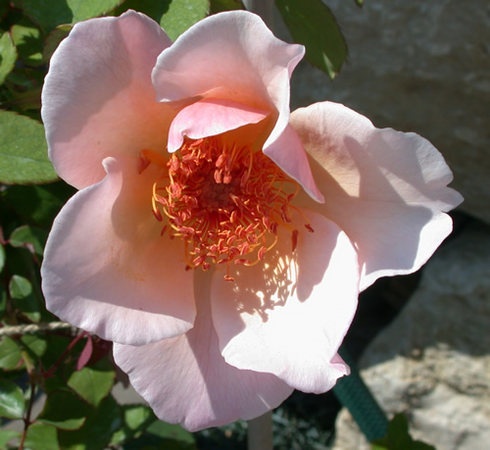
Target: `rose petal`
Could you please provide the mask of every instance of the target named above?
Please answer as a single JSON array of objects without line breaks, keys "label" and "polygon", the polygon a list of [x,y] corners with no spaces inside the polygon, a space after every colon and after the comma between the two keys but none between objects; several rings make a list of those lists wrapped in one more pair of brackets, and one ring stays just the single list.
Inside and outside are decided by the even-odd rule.
[{"label": "rose petal", "polygon": [[[209,313],[209,282],[197,280],[196,285],[196,294],[200,299],[195,326],[186,335],[138,347],[114,345],[114,357],[117,364],[128,374],[132,385],[149,403],[158,417],[167,422],[180,424],[192,431],[208,427],[221,425],[240,419],[252,419],[277,406],[290,395],[293,389],[272,375],[240,370],[226,364],[219,352],[216,336]],[[202,280],[209,274],[196,271],[197,277]]]},{"label": "rose petal", "polygon": [[268,113],[264,111],[242,105],[228,100],[210,99],[203,99],[184,108],[178,113],[172,122],[169,133],[168,144],[168,152],[174,152],[180,148],[186,136],[192,139],[197,139],[220,134],[228,131],[233,130],[245,125],[258,123],[266,117]]},{"label": "rose petal", "polygon": [[304,54],[304,48],[299,45],[291,45],[277,39],[258,16],[244,11],[232,11],[211,16],[197,23],[177,39],[174,44],[159,56],[153,75],[153,80],[158,98],[163,101],[178,100],[193,97],[220,98],[247,105],[252,108],[269,111],[274,108],[278,115],[274,129],[266,142],[265,147],[276,140],[286,126],[289,118],[289,79],[292,71]]},{"label": "rose petal", "polygon": [[322,194],[318,189],[312,174],[307,155],[297,134],[292,127],[287,126],[277,140],[266,149],[263,152],[272,159],[283,171],[295,180],[299,182],[308,194],[316,201],[321,203],[325,202]]},{"label": "rose petal", "polygon": [[152,184],[155,177],[154,169],[151,165],[139,176],[135,161],[124,161],[108,158],[104,163],[108,174],[101,182],[78,192],[64,207],[56,219],[47,243],[42,269],[43,289],[46,299],[47,308],[62,319],[105,339],[128,344],[139,345],[186,332],[192,325],[195,315],[191,273],[185,271],[184,250],[180,240],[171,240],[160,234],[161,226],[153,216],[151,209]]},{"label": "rose petal", "polygon": [[348,373],[348,368],[337,359],[336,354],[354,315],[357,303],[359,273],[356,251],[347,237],[336,225],[316,213],[305,211],[314,232],[299,229],[296,256],[291,256],[291,240],[286,229],[279,233],[278,253],[274,254],[266,253],[263,262],[251,267],[230,269],[236,283],[227,282],[220,276],[215,276],[212,288],[212,305],[213,319],[223,356],[228,363],[238,368],[271,373],[284,380],[287,384],[305,392],[323,392],[333,387],[338,377]]},{"label": "rose petal", "polygon": [[361,289],[365,289],[380,276],[411,273],[422,266],[453,228],[450,217],[442,212],[455,208],[462,200],[462,196],[446,186],[452,179],[452,174],[440,153],[425,139],[413,133],[403,133],[390,129],[376,129],[367,118],[339,104],[324,102],[294,111],[291,117],[291,125],[295,128],[312,160],[312,168],[318,187],[325,197],[325,205],[320,207],[324,215],[334,221],[347,233],[358,249],[362,270]]},{"label": "rose petal", "polygon": [[67,182],[80,189],[101,180],[105,174],[101,162],[106,157],[138,152],[142,148],[164,148],[166,135],[165,128],[169,123],[169,109],[156,101],[151,80],[151,72],[158,54],[171,42],[155,21],[141,14],[130,11],[117,18],[111,17],[94,19],[76,24],[68,37],[62,42],[52,58],[42,94],[42,115],[46,130],[50,156],[58,174]]}]

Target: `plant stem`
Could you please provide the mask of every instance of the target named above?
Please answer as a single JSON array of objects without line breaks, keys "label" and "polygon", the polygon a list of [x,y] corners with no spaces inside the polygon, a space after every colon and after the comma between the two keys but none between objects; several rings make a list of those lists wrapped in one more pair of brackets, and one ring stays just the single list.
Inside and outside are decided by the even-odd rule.
[{"label": "plant stem", "polygon": [[19,450],[23,450],[24,448],[25,441],[27,434],[27,432],[31,424],[31,418],[32,410],[35,398],[36,384],[33,378],[32,374],[29,374],[30,378],[30,395],[29,395],[27,411],[23,420],[24,424],[24,427],[19,446]]},{"label": "plant stem", "polygon": [[272,412],[270,411],[265,414],[257,418],[248,421],[248,450],[272,450],[273,448]]}]

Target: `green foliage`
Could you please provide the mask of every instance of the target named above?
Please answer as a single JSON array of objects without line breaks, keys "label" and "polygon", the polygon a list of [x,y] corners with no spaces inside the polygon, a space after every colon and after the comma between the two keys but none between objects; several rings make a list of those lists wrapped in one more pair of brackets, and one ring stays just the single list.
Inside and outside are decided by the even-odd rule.
[{"label": "green foliage", "polygon": [[306,46],[306,58],[314,65],[327,73],[332,79],[338,74],[347,56],[347,45],[335,18],[330,9],[320,0],[276,0],[276,4],[295,41]]},{"label": "green foliage", "polygon": [[62,389],[49,392],[43,410],[38,419],[42,423],[51,425],[62,430],[72,430],[79,429],[85,422],[88,409],[82,400],[72,391],[68,389]]},{"label": "green foliage", "polygon": [[30,252],[39,256],[42,256],[43,254],[44,245],[46,241],[47,235],[46,231],[40,228],[33,226],[26,225],[22,225],[14,230],[11,234],[9,240],[10,245],[14,247],[18,247],[27,248]]},{"label": "green foliage", "polygon": [[85,367],[82,369],[73,373],[69,379],[67,384],[82,398],[90,404],[97,407],[102,400],[108,395],[114,383],[115,374],[112,366],[105,361],[91,367]]},{"label": "green foliage", "polygon": [[10,33],[5,32],[0,35],[0,84],[2,84],[9,73],[13,70],[17,56],[17,51],[15,46],[12,40]]},{"label": "green foliage", "polygon": [[435,447],[419,441],[413,440],[409,433],[408,424],[408,420],[404,414],[396,414],[389,423],[386,437],[383,438],[374,442],[372,446],[372,450],[435,450]]},{"label": "green foliage", "polygon": [[57,25],[74,23],[105,14],[121,4],[124,0],[17,0],[17,2],[24,12],[26,16],[39,25],[44,32],[48,32],[54,29]]},{"label": "green foliage", "polygon": [[117,11],[119,13],[128,9],[134,9],[144,13],[159,23],[171,39],[174,40],[187,29],[192,25],[208,15],[210,7],[209,0],[162,0],[157,2],[153,0],[126,0]]},{"label": "green foliage", "polygon": [[168,9],[162,16],[159,23],[173,41],[188,28],[206,16],[209,12],[209,0],[173,0],[169,5]]},{"label": "green foliage", "polygon": [[70,431],[60,430],[58,434],[61,447],[67,450],[102,450],[106,448],[115,432],[122,426],[122,412],[120,407],[111,395],[102,401],[97,408],[89,408],[85,410],[86,417],[86,421],[79,429]]},{"label": "green foliage", "polygon": [[5,379],[0,379],[0,417],[12,419],[18,419],[23,417],[25,406],[25,401],[23,391],[14,383]]},{"label": "green foliage", "polygon": [[224,11],[236,10],[245,9],[242,0],[210,0],[210,13],[213,14]]},{"label": "green foliage", "polygon": [[6,449],[8,443],[16,438],[18,438],[20,434],[18,431],[7,429],[0,429],[0,448],[2,449]]},{"label": "green foliage", "polygon": [[20,58],[28,65],[35,66],[42,64],[43,60],[42,54],[43,48],[41,38],[41,31],[26,20],[23,21],[12,26],[11,31],[12,38]]},{"label": "green foliage", "polygon": [[22,355],[21,354],[21,350],[18,344],[12,338],[5,336],[0,341],[0,369],[7,370],[12,370],[18,368],[19,366]]},{"label": "green foliage", "polygon": [[32,186],[25,186],[19,185],[9,186],[2,192],[0,192],[0,199],[11,216],[16,215],[20,221],[26,221],[39,227],[45,231],[50,227],[55,216],[67,199],[73,195],[74,189],[61,182],[43,185]]},{"label": "green foliage", "polygon": [[40,449],[45,450],[59,450],[60,448],[57,436],[57,431],[55,427],[44,423],[37,422],[29,427],[26,434],[26,438],[24,443],[24,447],[26,450],[29,449],[36,450]]},{"label": "green foliage", "polygon": [[111,442],[112,445],[116,445],[133,440],[133,439],[138,438],[143,434],[150,424],[154,422],[156,419],[152,411],[149,407],[142,405],[124,405],[121,407],[122,411],[122,416],[123,422],[121,427],[116,431],[112,437]]},{"label": "green foliage", "polygon": [[10,280],[9,285],[9,291],[10,297],[14,306],[23,312],[21,313],[33,322],[38,322],[40,318],[40,305],[37,298],[34,294],[31,282],[27,279],[18,275],[13,275]]},{"label": "green foliage", "polygon": [[47,156],[47,148],[45,139],[43,126],[38,122],[27,117],[18,115],[12,112],[0,111],[0,158],[2,162],[0,169],[0,182],[8,184],[33,183],[34,182],[41,183],[55,180],[57,177]]}]

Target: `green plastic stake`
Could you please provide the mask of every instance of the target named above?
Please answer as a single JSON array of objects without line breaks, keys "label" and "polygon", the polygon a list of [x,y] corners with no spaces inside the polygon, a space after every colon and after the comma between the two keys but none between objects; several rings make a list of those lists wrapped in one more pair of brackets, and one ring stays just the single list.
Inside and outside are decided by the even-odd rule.
[{"label": "green plastic stake", "polygon": [[362,378],[353,360],[345,349],[341,348],[339,353],[346,363],[350,366],[351,374],[338,380],[336,385],[333,390],[336,396],[343,406],[347,408],[361,430],[370,443],[385,436],[387,432],[388,421],[386,416]]}]

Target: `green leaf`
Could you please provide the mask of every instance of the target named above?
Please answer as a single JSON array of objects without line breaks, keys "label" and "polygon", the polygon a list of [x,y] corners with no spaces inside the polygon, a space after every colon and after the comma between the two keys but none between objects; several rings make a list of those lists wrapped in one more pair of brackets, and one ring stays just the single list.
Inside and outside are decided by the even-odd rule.
[{"label": "green leaf", "polygon": [[148,426],[150,424],[156,420],[156,419],[152,411],[148,406],[142,405],[122,405],[123,416],[124,420],[123,425],[112,437],[111,442],[112,445],[120,444],[140,435]]},{"label": "green leaf", "polygon": [[23,391],[14,383],[8,380],[0,379],[0,417],[11,419],[19,419],[23,417],[25,406],[25,401]]},{"label": "green leaf", "polygon": [[124,448],[128,450],[133,449],[142,449],[155,450],[163,448],[166,450],[198,450],[193,435],[178,425],[174,425],[162,422],[157,419],[147,428],[145,432],[140,435],[135,435],[135,438],[128,440]]},{"label": "green leaf", "polygon": [[85,423],[87,414],[90,414],[90,408],[74,393],[66,389],[62,389],[48,393],[44,407],[38,419],[41,423],[49,424],[57,428],[64,430],[72,430],[79,429]]},{"label": "green leaf", "polygon": [[347,45],[334,16],[330,9],[320,0],[276,0],[276,4],[294,40],[306,46],[306,57],[308,61],[328,74],[332,79],[338,74],[347,56]]},{"label": "green leaf", "polygon": [[0,341],[0,368],[6,370],[13,370],[19,368],[22,355],[21,354],[21,350],[18,344],[14,340],[9,337],[5,336]]},{"label": "green leaf", "polygon": [[37,422],[31,425],[28,429],[24,445],[24,450],[59,450],[60,447],[58,441],[56,428],[51,425]]},{"label": "green leaf", "polygon": [[171,424],[157,420],[147,428],[147,433],[163,438],[174,440],[180,442],[184,444],[194,444],[195,442],[194,436],[189,432],[184,429],[179,425]]},{"label": "green leaf", "polygon": [[408,421],[405,415],[400,413],[395,415],[389,423],[388,426],[387,435],[383,438],[375,441],[372,446],[372,450],[435,450],[435,447],[420,441],[413,440],[409,433]]},{"label": "green leaf", "polygon": [[155,421],[155,417],[152,411],[148,406],[142,405],[126,405],[123,407],[124,411],[124,420],[127,425],[129,429],[135,431],[141,428],[143,424],[147,423],[151,420]]},{"label": "green leaf", "polygon": [[44,244],[45,244],[47,237],[47,233],[45,230],[32,226],[26,225],[22,225],[14,230],[11,234],[9,240],[10,245],[17,247],[23,247],[28,249],[32,253],[41,256],[43,255]]},{"label": "green leaf", "polygon": [[167,12],[166,12],[161,16],[160,24],[170,38],[174,40],[191,26],[208,15],[209,11],[209,0],[174,0],[170,2]]},{"label": "green leaf", "polygon": [[70,196],[74,194],[75,190],[62,181],[57,182],[44,185],[23,186],[17,185],[8,186],[4,192],[0,193],[5,201],[5,204],[23,220],[27,223],[39,225],[44,228],[50,228],[55,216]]},{"label": "green leaf", "polygon": [[0,449],[4,449],[12,447],[7,447],[7,444],[12,440],[16,438],[20,437],[20,432],[16,431],[17,430],[5,429],[0,429]]},{"label": "green leaf", "polygon": [[26,21],[23,21],[12,26],[11,31],[12,39],[17,49],[19,56],[23,61],[25,63],[32,66],[36,66],[42,63],[42,55],[43,45],[40,30]]},{"label": "green leaf", "polygon": [[41,358],[44,354],[47,348],[47,344],[46,340],[38,335],[34,334],[27,334],[22,336],[20,340],[22,346],[24,346],[31,356],[33,356],[37,358]]},{"label": "green leaf", "polygon": [[112,436],[122,425],[122,413],[120,408],[112,396],[108,396],[101,402],[97,408],[93,408],[85,423],[80,429],[72,431],[60,431],[59,434],[60,447],[66,450],[102,450],[106,448],[109,443]]},{"label": "green leaf", "polygon": [[73,25],[69,24],[63,24],[58,26],[49,33],[46,39],[44,48],[43,53],[43,61],[48,62],[56,49],[63,39],[66,38],[73,27]]},{"label": "green leaf", "polygon": [[159,1],[149,0],[128,0],[122,5],[124,6],[116,11],[120,13],[129,8],[137,10],[146,14],[160,24],[170,38],[174,40],[192,25],[207,16],[209,11],[209,0],[163,0]]},{"label": "green leaf", "polygon": [[73,373],[68,381],[68,386],[70,387],[89,403],[94,406],[98,406],[101,401],[108,395],[114,383],[115,373],[112,367],[108,363],[101,361],[95,366],[89,367],[87,366],[80,370]]},{"label": "green leaf", "polygon": [[210,13],[214,14],[219,12],[233,10],[241,10],[245,9],[242,0],[210,0]]},{"label": "green leaf", "polygon": [[8,75],[14,68],[17,57],[17,52],[9,32],[5,32],[0,34],[0,85],[4,83],[5,80]]},{"label": "green leaf", "polygon": [[48,32],[52,30],[57,26],[61,24],[68,24],[73,23],[102,15],[110,11],[123,2],[123,0],[22,0],[21,4],[25,14],[33,21],[41,26],[44,30]]},{"label": "green leaf", "polygon": [[103,15],[111,11],[124,2],[124,0],[65,0],[73,14],[73,18],[72,23],[74,23],[91,18]]},{"label": "green leaf", "polygon": [[19,308],[24,315],[34,322],[38,322],[40,318],[40,305],[33,291],[31,282],[27,278],[17,275],[13,275],[9,283],[9,292],[12,299],[15,300],[15,306]]},{"label": "green leaf", "polygon": [[40,123],[27,117],[18,115],[12,112],[6,111],[0,111],[0,158],[2,162],[0,166],[0,181],[7,184],[38,183],[53,181],[57,178],[56,174],[47,156],[47,147],[44,135],[44,128]]}]

